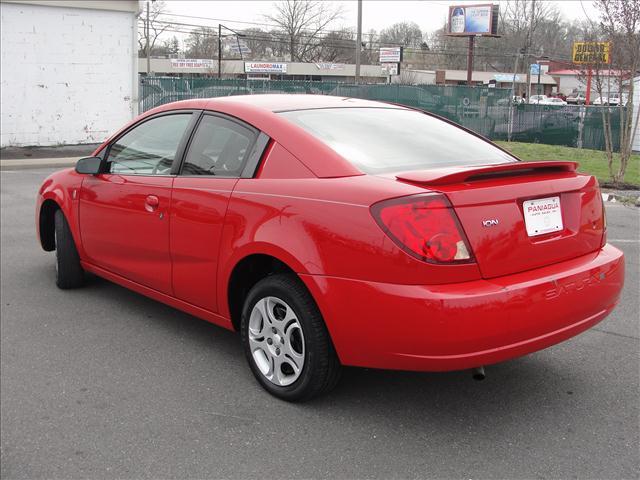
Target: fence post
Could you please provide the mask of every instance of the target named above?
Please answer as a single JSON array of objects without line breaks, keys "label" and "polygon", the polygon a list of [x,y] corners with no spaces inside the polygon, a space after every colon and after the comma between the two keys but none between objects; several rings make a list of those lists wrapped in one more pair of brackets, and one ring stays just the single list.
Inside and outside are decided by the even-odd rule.
[{"label": "fence post", "polygon": [[511,142],[512,140],[513,123],[514,119],[514,109],[515,107],[512,100],[510,103],[508,118],[508,142]]},{"label": "fence post", "polygon": [[580,108],[579,113],[578,135],[577,144],[577,148],[582,149],[583,147],[583,136],[584,122],[586,111],[586,105],[582,105]]}]

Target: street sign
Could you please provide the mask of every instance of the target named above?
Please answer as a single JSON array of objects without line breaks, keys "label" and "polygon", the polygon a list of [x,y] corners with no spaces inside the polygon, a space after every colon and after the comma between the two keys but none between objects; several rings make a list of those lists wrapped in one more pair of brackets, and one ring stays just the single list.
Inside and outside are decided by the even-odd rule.
[{"label": "street sign", "polygon": [[535,63],[537,64],[530,64],[530,74],[533,75],[545,74],[549,71],[549,66],[545,64],[541,64]]},{"label": "street sign", "polygon": [[382,69],[382,73],[387,76],[395,76],[399,75],[400,71],[400,68],[399,63],[385,63],[381,64]]},{"label": "street sign", "polygon": [[397,63],[402,61],[402,57],[403,49],[402,47],[387,47],[383,48],[380,48],[379,53],[379,63]]},{"label": "street sign", "polygon": [[609,64],[611,60],[610,55],[611,46],[610,42],[573,42],[572,61],[575,64]]}]

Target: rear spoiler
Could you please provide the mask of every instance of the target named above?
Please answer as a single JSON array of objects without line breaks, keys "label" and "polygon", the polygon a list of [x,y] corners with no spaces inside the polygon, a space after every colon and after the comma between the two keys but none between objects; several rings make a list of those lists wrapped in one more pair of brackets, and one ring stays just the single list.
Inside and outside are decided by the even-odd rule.
[{"label": "rear spoiler", "polygon": [[473,181],[499,177],[532,174],[575,172],[578,166],[578,162],[560,161],[518,162],[488,165],[478,165],[462,167],[454,167],[406,172],[396,175],[396,179],[413,183],[419,183],[423,185],[443,185]]}]

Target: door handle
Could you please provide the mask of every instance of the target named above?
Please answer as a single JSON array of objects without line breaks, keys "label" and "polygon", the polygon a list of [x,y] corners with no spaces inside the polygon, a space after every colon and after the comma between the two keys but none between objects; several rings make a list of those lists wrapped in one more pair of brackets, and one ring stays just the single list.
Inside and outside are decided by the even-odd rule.
[{"label": "door handle", "polygon": [[145,200],[145,208],[146,210],[151,212],[155,210],[159,205],[159,200],[157,196],[153,195],[148,195]]}]

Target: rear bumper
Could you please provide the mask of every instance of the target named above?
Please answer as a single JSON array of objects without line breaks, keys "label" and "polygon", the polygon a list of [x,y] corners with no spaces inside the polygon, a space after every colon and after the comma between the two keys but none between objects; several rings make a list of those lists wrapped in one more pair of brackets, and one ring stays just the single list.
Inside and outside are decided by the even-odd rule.
[{"label": "rear bumper", "polygon": [[321,309],[341,362],[346,365],[390,369],[433,371],[457,370],[495,363],[542,349],[574,336],[598,323],[610,313],[618,301],[624,282],[624,258],[622,252],[609,244],[602,249],[589,255],[537,269],[493,279],[443,285],[397,285],[323,276],[300,275]]}]

